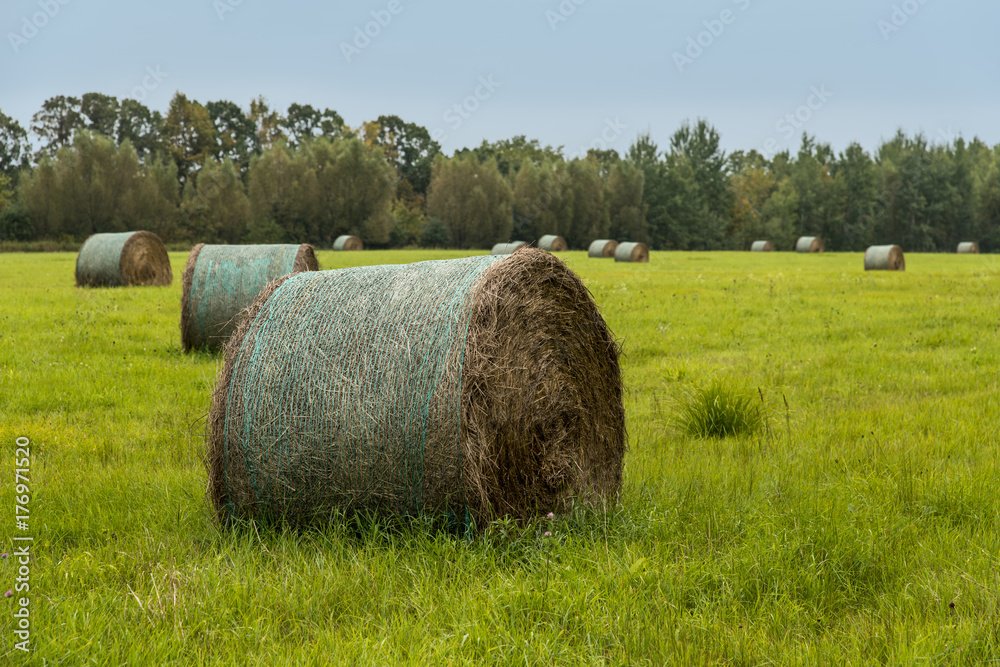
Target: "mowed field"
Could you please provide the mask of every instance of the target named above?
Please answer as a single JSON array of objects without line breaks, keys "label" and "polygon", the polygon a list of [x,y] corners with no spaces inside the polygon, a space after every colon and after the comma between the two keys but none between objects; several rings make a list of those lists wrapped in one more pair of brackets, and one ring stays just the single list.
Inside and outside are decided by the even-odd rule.
[{"label": "mowed field", "polygon": [[[653,664],[984,664],[1000,662],[1000,494],[998,470],[1000,261],[990,256],[908,255],[906,273],[864,272],[859,254],[654,253],[649,265],[617,264],[572,251],[561,255],[589,286],[622,347],[630,448],[620,506],[521,526],[499,523],[471,538],[427,530],[423,525],[338,524],[308,533],[270,528],[218,529],[205,498],[204,427],[219,357],[181,352],[178,323],[184,253],[170,253],[175,277],[170,288],[80,289],[73,287],[74,254],[0,254],[0,539],[9,552],[14,534],[34,536],[30,569],[31,654],[12,651],[15,597],[1,600],[0,662],[4,664]],[[674,420],[689,393],[714,382],[747,389],[766,414],[768,427],[757,435],[715,440],[683,434]],[[318,252],[321,268],[457,257],[458,251]],[[18,436],[31,438],[30,530],[15,531],[14,450]],[[17,564],[0,560],[1,590],[13,587]]]}]

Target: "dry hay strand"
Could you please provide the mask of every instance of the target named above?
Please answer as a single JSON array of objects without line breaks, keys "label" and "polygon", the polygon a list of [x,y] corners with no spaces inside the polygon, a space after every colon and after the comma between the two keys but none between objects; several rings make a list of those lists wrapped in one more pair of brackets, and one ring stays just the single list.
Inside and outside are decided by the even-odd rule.
[{"label": "dry hay strand", "polygon": [[588,249],[588,257],[595,258],[609,258],[614,257],[619,245],[617,241],[613,240],[600,239],[592,242]]},{"label": "dry hay strand", "polygon": [[363,250],[363,244],[360,238],[356,236],[346,235],[341,235],[335,240],[333,249],[336,251],[359,251]]},{"label": "dry hay strand", "polygon": [[75,273],[77,286],[96,287],[133,286],[170,286],[173,277],[168,254],[161,239],[155,234],[147,231],[120,233],[101,233],[92,235],[85,241],[78,254]]},{"label": "dry hay strand", "polygon": [[870,246],[866,251],[864,257],[864,268],[866,271],[873,270],[905,271],[905,261],[903,251],[901,247],[897,245],[881,245],[879,246]]},{"label": "dry hay strand", "polygon": [[214,351],[220,350],[237,325],[240,314],[251,305],[262,289],[275,278],[291,273],[318,270],[318,264],[313,248],[310,244],[238,245],[214,245],[198,244],[190,252],[182,278],[182,293],[180,326],[182,343],[185,353],[198,347]]},{"label": "dry hay strand", "polygon": [[770,252],[774,251],[774,246],[770,241],[764,240],[760,240],[752,243],[751,250],[753,252]]},{"label": "dry hay strand", "polygon": [[979,254],[980,250],[977,242],[962,242],[958,244],[956,252],[960,254]]},{"label": "dry hay strand", "polygon": [[507,243],[498,243],[493,246],[490,254],[493,256],[508,255],[528,245],[525,241],[515,241]]},{"label": "dry hay strand", "polygon": [[228,343],[209,418],[208,452],[209,496],[221,520],[278,520],[301,525],[339,514],[366,513],[391,517],[429,515],[480,526],[502,515],[524,520],[567,509],[575,503],[599,506],[618,499],[626,440],[618,346],[585,286],[558,258],[539,249],[527,248],[508,256],[481,256],[394,266],[371,266],[284,276],[265,287]]},{"label": "dry hay strand", "polygon": [[564,252],[568,250],[568,245],[563,237],[556,235],[544,235],[539,240],[538,247],[549,252]]},{"label": "dry hay strand", "polygon": [[820,253],[824,252],[825,248],[824,244],[821,238],[812,236],[803,236],[797,240],[795,248],[796,252],[803,253]]},{"label": "dry hay strand", "polygon": [[649,260],[649,252],[647,247],[644,243],[629,242],[619,244],[615,254],[615,262],[628,262],[647,263]]}]

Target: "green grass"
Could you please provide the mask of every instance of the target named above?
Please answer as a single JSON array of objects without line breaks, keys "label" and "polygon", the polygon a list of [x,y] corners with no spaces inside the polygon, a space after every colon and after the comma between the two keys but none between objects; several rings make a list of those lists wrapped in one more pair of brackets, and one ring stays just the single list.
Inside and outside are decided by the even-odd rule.
[{"label": "green grass", "polygon": [[[991,256],[909,255],[906,273],[863,273],[861,254],[654,253],[650,265],[617,264],[567,252],[568,264],[584,278],[623,345],[630,448],[622,504],[605,513],[560,517],[528,528],[499,523],[471,541],[414,526],[334,525],[324,531],[218,530],[204,498],[203,433],[218,358],[181,354],[178,330],[182,253],[170,253],[176,277],[172,288],[74,289],[72,253],[0,255],[0,499],[0,539],[7,550],[14,532],[13,449],[18,435],[32,439],[31,655],[12,653],[11,600],[0,598],[0,663],[9,664],[389,664],[983,664],[1000,661],[1000,501],[998,467],[1000,265]],[[741,437],[699,438],[677,429],[678,405],[714,380],[762,392],[769,428]],[[460,252],[319,253],[323,268],[457,256]],[[11,588],[15,564],[0,560],[0,588]]]}]

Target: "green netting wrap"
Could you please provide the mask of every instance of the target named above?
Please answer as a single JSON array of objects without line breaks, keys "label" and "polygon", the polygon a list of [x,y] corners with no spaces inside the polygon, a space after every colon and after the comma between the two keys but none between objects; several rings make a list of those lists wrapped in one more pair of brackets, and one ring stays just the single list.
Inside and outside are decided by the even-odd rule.
[{"label": "green netting wrap", "polygon": [[315,271],[318,267],[313,248],[309,244],[295,245],[286,244],[233,246],[199,244],[194,247],[189,255],[182,281],[181,320],[180,324],[182,343],[186,352],[194,348],[220,349],[236,327],[239,314],[251,304],[263,288],[275,278],[294,272]]},{"label": "green netting wrap", "polygon": [[574,501],[603,502],[618,495],[625,441],[618,348],[585,287],[557,258],[541,250],[529,249],[514,254],[296,274],[273,282],[263,291],[226,347],[226,358],[214,394],[209,426],[209,492],[220,518],[281,518],[298,524],[327,515],[332,508],[399,516],[429,513],[486,520],[505,513],[522,518],[557,510]]},{"label": "green netting wrap", "polygon": [[167,286],[172,283],[172,271],[166,250],[160,238],[151,232],[139,231],[135,232],[94,234],[85,241],[78,255],[76,266],[76,282],[78,286],[119,286],[142,285]]}]

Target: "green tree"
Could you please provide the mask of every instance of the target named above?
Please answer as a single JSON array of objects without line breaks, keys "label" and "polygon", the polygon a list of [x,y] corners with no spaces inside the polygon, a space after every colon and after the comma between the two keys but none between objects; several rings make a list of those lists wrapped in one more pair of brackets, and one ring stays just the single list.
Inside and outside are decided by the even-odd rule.
[{"label": "green tree", "polygon": [[0,173],[8,177],[12,186],[16,186],[19,172],[29,166],[31,148],[27,133],[21,125],[14,119],[0,111]]},{"label": "green tree", "polygon": [[519,135],[512,138],[491,142],[484,140],[479,147],[471,149],[463,149],[455,152],[455,157],[472,155],[482,163],[491,160],[495,161],[501,174],[507,177],[513,177],[523,165],[529,162],[537,167],[549,162],[563,162],[562,147],[542,146],[537,139],[528,140],[525,135]]},{"label": "green tree", "polygon": [[42,145],[36,157],[40,159],[42,155],[53,155],[62,147],[70,144],[76,130],[84,128],[84,123],[81,113],[81,102],[77,97],[55,96],[45,101],[41,109],[32,116],[30,131],[41,139]]},{"label": "green tree", "polygon": [[839,157],[834,178],[834,189],[841,204],[839,219],[840,233],[834,236],[833,249],[861,251],[873,242],[872,218],[878,195],[878,174],[872,158],[858,143],[853,142]]},{"label": "green tree", "polygon": [[189,239],[204,242],[238,243],[244,237],[250,218],[250,204],[239,176],[239,172],[232,161],[227,159],[222,164],[210,159],[186,185],[180,211],[181,232]]},{"label": "green tree", "polygon": [[220,100],[207,103],[205,107],[217,133],[218,139],[218,149],[214,157],[217,162],[231,161],[238,166],[240,174],[244,174],[248,168],[254,140],[255,130],[254,124],[237,104],[226,100]]},{"label": "green tree", "polygon": [[302,105],[294,103],[289,106],[285,117],[280,122],[291,147],[295,148],[317,137],[322,136],[330,138],[338,137],[345,134],[345,124],[340,114],[327,108],[321,112],[310,105]]},{"label": "green tree", "polygon": [[482,162],[472,156],[465,156],[449,159],[439,156],[433,166],[431,183],[427,200],[428,214],[443,221],[448,227],[453,245],[459,248],[487,248],[498,242],[511,240],[510,235],[512,228],[512,194],[509,186],[492,159]]},{"label": "green tree", "polygon": [[547,161],[538,166],[529,160],[525,162],[514,177],[513,198],[514,221],[513,236],[518,239],[535,241],[545,234],[566,235],[569,231],[573,215],[573,190],[568,185],[566,164],[561,161]]},{"label": "green tree", "polygon": [[141,160],[145,160],[150,156],[166,152],[166,142],[164,137],[165,123],[162,114],[158,111],[151,111],[139,101],[131,98],[126,98],[121,101],[118,111],[116,138],[118,145],[122,145],[125,141],[129,142]]},{"label": "green tree", "polygon": [[170,155],[176,166],[178,179],[183,185],[190,174],[196,171],[210,159],[219,152],[218,134],[206,108],[196,101],[191,101],[184,95],[177,92],[171,102],[165,122],[165,137]]},{"label": "green tree", "polygon": [[617,240],[649,243],[649,234],[646,216],[646,208],[643,202],[643,172],[633,164],[619,160],[611,164],[605,182],[605,194],[609,215],[609,236]]},{"label": "green tree", "polygon": [[607,238],[610,228],[610,220],[605,197],[605,190],[597,163],[586,159],[575,159],[567,163],[566,172],[568,180],[568,186],[572,193],[572,215],[563,235],[571,248],[586,248],[594,239]]},{"label": "green tree", "polygon": [[397,116],[384,116],[378,116],[374,125],[366,126],[366,135],[369,127],[373,134],[371,142],[380,147],[395,169],[400,179],[407,181],[416,193],[426,195],[430,182],[432,166],[436,157],[441,153],[440,145],[432,139],[427,129],[413,123],[407,123]]},{"label": "green tree", "polygon": [[279,140],[286,139],[282,128],[284,120],[278,112],[271,110],[264,96],[259,96],[251,101],[248,117],[252,123],[254,128],[252,147],[254,153],[260,155]]},{"label": "green tree", "polygon": [[115,138],[119,115],[120,106],[117,98],[100,93],[85,93],[81,98],[80,113],[85,122],[84,127],[89,130],[111,138]]}]

